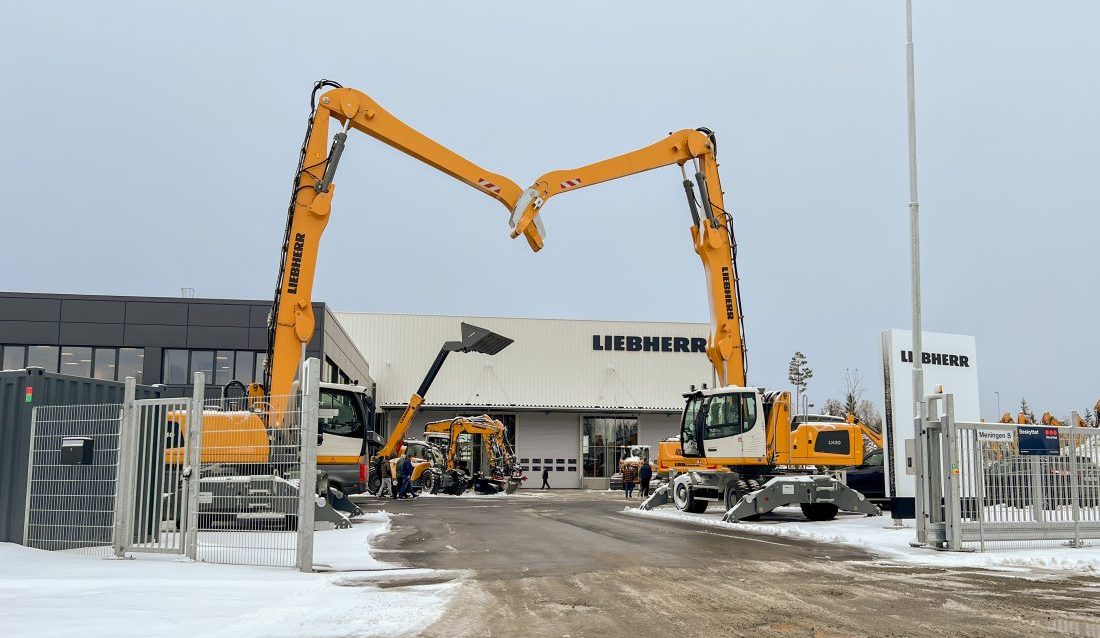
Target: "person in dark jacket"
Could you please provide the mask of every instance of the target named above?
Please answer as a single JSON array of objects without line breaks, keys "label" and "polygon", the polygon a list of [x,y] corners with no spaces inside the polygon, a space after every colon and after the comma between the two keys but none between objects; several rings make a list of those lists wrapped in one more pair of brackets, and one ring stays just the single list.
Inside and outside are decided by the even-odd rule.
[{"label": "person in dark jacket", "polygon": [[648,463],[643,463],[639,471],[640,491],[640,498],[648,498],[650,495],[650,484],[652,477],[652,466]]},{"label": "person in dark jacket", "polygon": [[548,467],[544,467],[542,471],[542,485],[540,489],[550,489],[550,486],[548,480],[549,475],[549,471]]},{"label": "person in dark jacket", "polygon": [[398,462],[400,474],[400,488],[398,492],[398,498],[407,498],[412,496],[411,482],[411,478],[413,471],[413,466],[412,462],[407,455],[402,455]]}]

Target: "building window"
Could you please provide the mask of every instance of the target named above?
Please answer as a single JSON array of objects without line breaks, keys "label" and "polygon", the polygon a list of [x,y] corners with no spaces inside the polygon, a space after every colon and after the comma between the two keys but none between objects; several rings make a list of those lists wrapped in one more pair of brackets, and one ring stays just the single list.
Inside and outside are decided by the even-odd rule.
[{"label": "building window", "polygon": [[92,349],[88,347],[62,346],[60,354],[60,369],[61,373],[75,376],[92,377]]},{"label": "building window", "polygon": [[28,351],[27,367],[43,367],[47,372],[58,373],[58,366],[59,348],[56,346],[29,346]]},{"label": "building window", "polygon": [[188,350],[182,350],[166,349],[164,352],[164,370],[163,379],[166,384],[188,384]]},{"label": "building window", "polygon": [[94,348],[93,377],[97,379],[110,380],[115,380],[116,360],[116,351],[112,348]]},{"label": "building window", "polygon": [[257,381],[254,371],[255,353],[250,351],[238,351],[236,354],[236,361],[234,379],[242,383],[247,384]]},{"label": "building window", "polygon": [[216,351],[214,359],[214,373],[213,382],[219,386],[223,386],[234,378],[233,369],[235,359],[233,351]]},{"label": "building window", "polygon": [[255,369],[254,376],[257,382],[263,382],[265,361],[267,356],[265,352],[257,352],[255,355]]},{"label": "building window", "polygon": [[509,445],[513,450],[515,449],[516,431],[516,414],[490,414],[489,416],[500,421],[505,426],[506,432],[506,438]]},{"label": "building window", "polygon": [[[140,348],[120,348],[118,352],[117,375],[117,379],[121,381],[129,377],[134,377],[137,384],[143,384],[144,354],[144,349]],[[165,350],[165,379],[167,379],[167,372],[169,369],[167,356],[169,352],[183,352],[183,369],[186,370],[186,351],[177,351]]]},{"label": "building window", "polygon": [[23,346],[12,346],[10,345],[3,348],[3,369],[8,370],[20,369],[25,367],[25,358],[26,348]]},{"label": "building window", "polygon": [[638,445],[638,419],[634,417],[617,418],[599,417],[583,417],[583,426],[582,450],[584,478],[608,478],[617,472],[619,461],[629,455],[630,446]]},{"label": "building window", "polygon": [[194,378],[194,373],[203,371],[206,384],[212,383],[214,379],[214,355],[213,351],[196,350],[191,352],[190,371],[186,383],[191,383]]}]

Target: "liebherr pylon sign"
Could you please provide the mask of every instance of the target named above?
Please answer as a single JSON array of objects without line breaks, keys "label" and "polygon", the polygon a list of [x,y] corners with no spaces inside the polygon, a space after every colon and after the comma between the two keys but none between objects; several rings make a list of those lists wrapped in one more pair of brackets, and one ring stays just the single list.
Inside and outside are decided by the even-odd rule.
[{"label": "liebherr pylon sign", "polygon": [[[913,518],[915,505],[915,469],[912,465],[913,443],[905,443],[915,440],[912,375],[912,333],[908,330],[883,330],[881,337],[881,350],[883,365],[883,385],[885,392],[885,416],[883,425],[886,492],[891,501],[892,517],[896,519]],[[978,421],[980,417],[976,346],[975,338],[968,335],[922,332],[925,395],[932,394],[937,385],[943,385],[943,392],[955,395],[955,415],[957,421]]]}]

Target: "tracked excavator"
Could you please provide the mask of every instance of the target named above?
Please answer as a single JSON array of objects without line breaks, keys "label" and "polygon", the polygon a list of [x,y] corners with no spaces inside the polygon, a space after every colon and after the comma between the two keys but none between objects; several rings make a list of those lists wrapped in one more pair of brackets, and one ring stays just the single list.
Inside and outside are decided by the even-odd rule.
[{"label": "tracked excavator", "polygon": [[[486,415],[472,417],[459,416],[451,419],[429,422],[425,427],[425,439],[438,444],[445,452],[446,461],[441,492],[451,494],[460,494],[469,487],[480,493],[514,493],[526,478],[515,462],[515,456],[507,440],[506,427],[498,420]],[[487,472],[481,474],[480,469],[468,472],[456,461],[464,435],[480,435],[486,458]]]},{"label": "tracked excavator", "polygon": [[[369,492],[376,494],[380,492],[383,480],[397,478],[396,461],[405,445],[405,438],[413,419],[422,405],[429,390],[447,358],[451,352],[496,354],[511,344],[513,340],[483,328],[462,322],[461,327],[461,339],[444,343],[418,388],[410,398],[406,407],[383,447],[361,467],[360,473],[364,476]],[[407,446],[413,465],[411,481],[414,490],[424,490],[435,493],[445,484],[445,474],[449,471],[451,463],[445,460],[446,467],[440,467],[441,458],[422,445],[431,445],[431,440]]]},{"label": "tracked excavator", "polygon": [[735,238],[730,214],[726,211],[718,172],[716,135],[707,128],[680,130],[647,147],[574,169],[552,171],[540,177],[520,195],[510,219],[512,237],[523,235],[534,252],[544,248],[545,229],[539,215],[550,197],[661,167],[678,165],[691,219],[690,235],[695,252],[702,262],[711,316],[711,331],[705,351],[714,369],[717,388],[692,388],[684,394],[685,402],[678,445],[659,447],[659,467],[666,466],[671,480],[642,505],[648,509],[672,501],[678,509],[702,513],[711,502],[721,502],[729,521],[758,516],[782,505],[800,505],[807,518],[818,520],[833,518],[840,509],[872,515],[880,513],[877,507],[836,479],[810,468],[851,466],[862,463],[863,450],[860,426],[852,424],[803,424],[791,431],[790,393],[749,386]]}]

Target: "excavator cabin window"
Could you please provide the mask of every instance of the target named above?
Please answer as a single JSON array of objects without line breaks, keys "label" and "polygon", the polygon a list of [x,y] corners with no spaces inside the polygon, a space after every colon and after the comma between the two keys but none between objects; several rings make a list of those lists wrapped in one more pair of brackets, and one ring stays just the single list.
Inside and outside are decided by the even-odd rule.
[{"label": "excavator cabin window", "polygon": [[336,436],[361,438],[363,436],[365,420],[354,397],[349,393],[322,388],[320,400],[320,408],[328,418],[322,419],[321,426],[323,433]]}]

